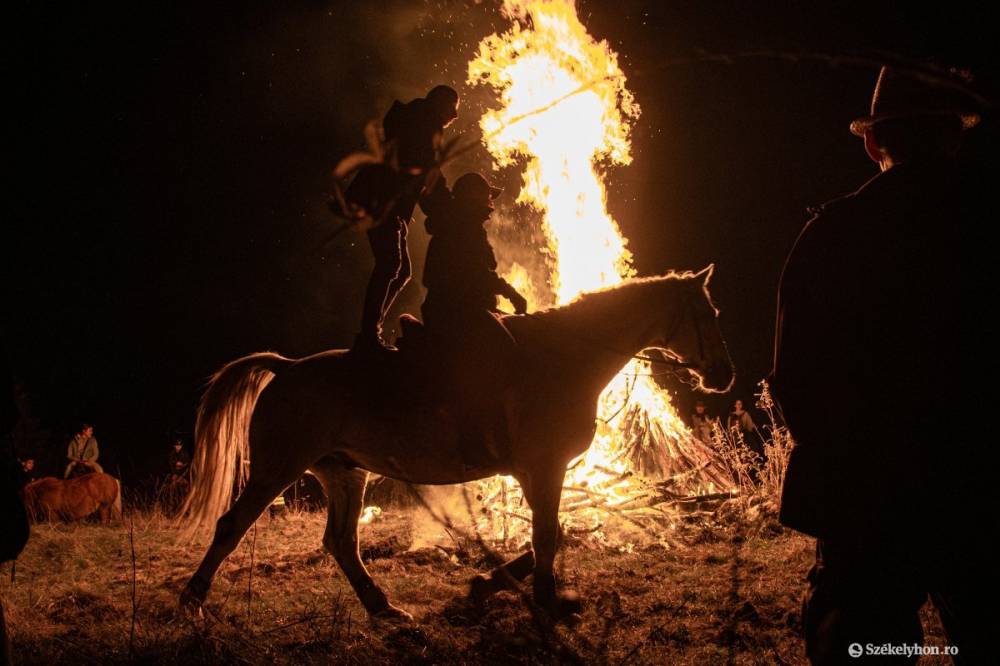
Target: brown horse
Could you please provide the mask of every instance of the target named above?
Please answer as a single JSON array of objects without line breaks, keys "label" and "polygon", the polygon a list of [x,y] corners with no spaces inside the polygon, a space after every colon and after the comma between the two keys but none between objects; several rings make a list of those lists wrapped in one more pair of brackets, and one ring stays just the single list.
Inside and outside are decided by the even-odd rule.
[{"label": "brown horse", "polygon": [[57,519],[67,521],[81,520],[99,511],[102,524],[109,524],[112,517],[121,519],[121,508],[120,485],[116,478],[101,472],[96,472],[70,479],[58,479],[54,477],[46,477],[28,484],[24,489],[25,504],[32,521],[37,522],[44,520],[52,521]]},{"label": "brown horse", "polygon": [[[276,495],[309,469],[320,479],[329,500],[328,521],[322,544],[332,553],[371,616],[409,618],[409,614],[393,605],[368,573],[359,556],[357,527],[369,471],[418,484],[454,484],[498,474],[511,474],[520,482],[533,513],[532,556],[518,558],[519,565],[505,570],[521,578],[532,572],[535,600],[556,616],[574,608],[557,594],[552,565],[561,536],[557,512],[567,463],[587,449],[594,434],[598,395],[634,354],[648,348],[659,348],[688,368],[703,391],[726,391],[734,375],[707,287],[712,266],[703,271],[627,281],[620,286],[584,295],[569,305],[530,315],[505,317],[504,322],[516,341],[518,358],[503,386],[486,386],[502,413],[503,433],[484,425],[478,432],[496,435],[472,440],[449,409],[426,396],[438,393],[444,381],[425,372],[406,375],[403,352],[367,358],[338,349],[295,361],[272,353],[253,354],[227,364],[212,379],[201,402],[197,419],[193,486],[182,513],[190,532],[210,525],[229,507],[234,487],[242,481],[246,460],[252,460],[244,489],[235,504],[217,522],[211,547],[181,596],[184,606],[200,609],[218,567]],[[484,366],[494,365],[499,350],[483,348]]]}]

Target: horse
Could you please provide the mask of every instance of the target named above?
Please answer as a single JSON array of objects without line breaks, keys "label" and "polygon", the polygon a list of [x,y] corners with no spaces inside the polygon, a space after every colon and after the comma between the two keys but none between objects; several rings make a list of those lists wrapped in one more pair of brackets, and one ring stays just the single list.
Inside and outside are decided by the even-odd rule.
[{"label": "horse", "polygon": [[24,489],[24,499],[29,515],[34,523],[43,520],[51,521],[58,519],[67,521],[82,520],[99,511],[102,524],[109,524],[112,517],[122,518],[120,483],[116,478],[102,472],[94,472],[70,479],[60,479],[53,477],[46,477],[28,484]]},{"label": "horse", "polygon": [[[436,391],[442,382],[437,377],[412,377],[393,395],[392,388],[403,352],[384,352],[373,357],[336,349],[293,361],[271,352],[254,353],[224,365],[210,380],[197,412],[192,486],[178,523],[190,538],[215,523],[214,536],[203,560],[181,593],[182,607],[199,614],[217,569],[272,500],[308,468],[320,481],[328,497],[328,519],[322,543],[335,558],[371,618],[411,620],[410,614],[392,604],[367,571],[359,555],[357,528],[369,472],[418,484],[457,484],[498,474],[511,474],[521,485],[533,514],[532,551],[473,581],[471,595],[480,600],[502,587],[503,579],[532,577],[533,596],[538,605],[557,619],[580,609],[575,594],[558,593],[552,566],[561,537],[558,510],[566,466],[589,447],[595,432],[597,404],[603,389],[633,356],[646,349],[660,349],[705,392],[726,392],[733,382],[733,368],[708,289],[712,265],[701,271],[627,280],[618,286],[584,294],[570,304],[527,315],[509,315],[501,319],[515,342],[519,360],[511,369],[512,378],[503,385],[486,387],[502,415],[503,433],[477,439],[461,436],[461,425],[450,410],[420,396]],[[242,484],[242,493],[229,509],[234,489]]]}]

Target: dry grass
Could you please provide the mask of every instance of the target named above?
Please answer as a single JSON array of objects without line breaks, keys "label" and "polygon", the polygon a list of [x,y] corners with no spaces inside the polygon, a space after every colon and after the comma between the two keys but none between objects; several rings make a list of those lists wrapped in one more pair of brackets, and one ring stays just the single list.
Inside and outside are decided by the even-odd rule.
[{"label": "dry grass", "polygon": [[[803,577],[811,562],[812,541],[782,530],[762,503],[738,521],[707,527],[702,521],[683,531],[683,546],[667,551],[660,545],[638,546],[628,553],[583,542],[567,546],[559,562],[564,581],[584,595],[586,607],[576,627],[538,625],[517,594],[501,593],[479,611],[463,603],[469,577],[488,566],[474,548],[464,549],[442,534],[439,546],[413,548],[415,536],[423,543],[435,526],[397,512],[362,528],[362,541],[372,573],[397,603],[413,613],[417,621],[410,626],[371,623],[332,558],[319,549],[324,515],[303,513],[258,520],[252,580],[249,567],[252,532],[224,564],[212,590],[204,619],[193,619],[177,611],[177,594],[205,551],[175,544],[175,534],[158,515],[138,514],[134,517],[135,584],[128,525],[38,525],[17,565],[15,582],[4,576],[0,590],[7,601],[16,663],[460,663],[553,663],[578,660],[587,663],[804,663],[803,648],[796,631]],[[928,623],[930,640],[941,644],[940,629]],[[134,638],[130,641],[133,601],[136,608]]]},{"label": "dry grass", "polygon": [[[522,595],[504,591],[479,610],[465,603],[469,579],[515,551],[489,552],[476,533],[431,517],[424,508],[390,509],[376,522],[361,526],[362,557],[392,600],[416,616],[409,626],[370,621],[333,558],[320,548],[326,513],[290,512],[273,518],[265,514],[219,570],[203,618],[194,618],[177,609],[179,593],[204,554],[206,544],[178,545],[177,534],[158,511],[126,513],[126,523],[105,527],[96,524],[38,525],[17,565],[16,579],[0,575],[0,592],[6,601],[17,663],[157,663],[218,664],[401,663],[806,664],[798,627],[804,576],[812,563],[814,541],[784,529],[776,521],[776,508],[791,440],[777,417],[765,383],[757,404],[770,418],[764,427],[766,462],[755,459],[740,440],[717,428],[714,446],[740,487],[734,499],[680,504],[659,535],[629,528],[628,521],[609,512],[601,540],[585,533],[569,537],[556,566],[563,582],[583,595],[585,608],[577,623],[553,626],[531,611]],[[476,512],[467,495],[425,490],[414,497],[439,514],[449,505],[460,524],[462,511]],[[923,618],[927,644],[944,646],[943,631],[931,606],[924,606]],[[951,663],[943,658],[923,658],[922,664]],[[157,494],[139,502],[156,506]]]}]

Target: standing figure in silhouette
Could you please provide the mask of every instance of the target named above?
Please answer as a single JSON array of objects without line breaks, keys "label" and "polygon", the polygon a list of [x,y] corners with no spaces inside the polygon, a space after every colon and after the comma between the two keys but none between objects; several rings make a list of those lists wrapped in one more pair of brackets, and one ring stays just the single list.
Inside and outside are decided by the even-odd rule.
[{"label": "standing figure in silhouette", "polygon": [[178,478],[186,478],[187,476],[190,464],[190,457],[183,447],[183,440],[179,437],[174,439],[169,455],[168,466],[169,468],[168,477],[172,482]]},{"label": "standing figure in silhouette", "polygon": [[392,177],[380,179],[376,187],[392,187],[392,195],[381,195],[382,200],[390,200],[389,209],[383,220],[368,230],[367,234],[375,263],[367,288],[363,307],[361,329],[354,346],[354,350],[365,351],[388,349],[381,337],[382,320],[398,294],[410,280],[411,270],[406,237],[413,210],[424,188],[440,178],[436,169],[442,144],[443,129],[457,119],[459,98],[455,89],[441,85],[432,89],[425,98],[419,98],[407,103],[395,102],[383,120],[384,137],[394,170],[383,169],[381,173],[396,172]]},{"label": "standing figure in silhouette", "polygon": [[748,470],[751,479],[757,484],[760,479],[760,471],[766,461],[766,453],[762,436],[748,411],[744,409],[743,400],[737,399],[727,417],[727,428],[735,441],[741,441],[746,450],[751,454],[752,460]]},{"label": "standing figure in silhouette", "polygon": [[703,443],[708,444],[712,444],[712,420],[706,411],[706,407],[704,401],[698,400],[695,405],[695,409],[690,418],[690,425],[692,432],[696,439]]},{"label": "standing figure in silhouette", "polygon": [[[969,462],[976,458],[955,435],[953,417],[963,403],[959,384],[962,349],[961,226],[984,221],[967,217],[956,158],[965,130],[978,121],[974,106],[956,88],[883,67],[868,115],[850,125],[881,172],[854,193],[822,206],[800,234],[785,265],[779,289],[775,361],[771,384],[795,441],[783,487],[780,518],[785,525],[818,538],[803,618],[808,657],[816,664],[845,663],[871,645],[922,643],[919,610],[930,595],[939,612],[950,644],[959,647],[958,663],[981,663],[987,598],[977,577],[988,576],[987,546],[974,543],[985,526],[966,529],[962,516],[976,509],[963,499],[963,487],[972,486]],[[901,419],[885,419],[885,413],[907,415]]]},{"label": "standing figure in silhouette", "polygon": [[739,431],[746,441],[749,446],[754,447],[751,443],[751,438],[759,440],[758,430],[749,412],[745,411],[742,399],[736,399],[727,419],[727,426],[730,431]]}]

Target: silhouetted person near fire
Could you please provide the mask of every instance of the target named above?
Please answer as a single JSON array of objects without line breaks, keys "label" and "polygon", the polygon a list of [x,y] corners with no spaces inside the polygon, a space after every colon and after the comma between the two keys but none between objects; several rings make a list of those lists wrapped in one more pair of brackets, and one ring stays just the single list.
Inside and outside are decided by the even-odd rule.
[{"label": "silhouetted person near fire", "polygon": [[27,458],[21,462],[24,482],[29,483],[37,479],[37,471],[35,468],[35,460],[32,458]]},{"label": "silhouetted person near fire", "polygon": [[[816,563],[810,573],[803,619],[808,656],[813,663],[849,663],[849,646],[865,655],[866,646],[922,643],[919,610],[929,595],[938,609],[950,644],[959,647],[958,663],[984,663],[983,641],[989,596],[982,587],[992,568],[985,545],[972,544],[986,524],[967,529],[962,517],[976,507],[963,499],[963,487],[972,485],[966,442],[955,436],[953,416],[960,409],[962,290],[962,226],[986,220],[963,218],[963,191],[955,159],[965,130],[979,120],[971,103],[954,89],[883,68],[878,80],[870,113],[850,126],[882,171],[854,193],[823,206],[803,229],[784,267],[779,292],[775,362],[771,384],[795,441],[783,488],[780,517],[783,524],[818,538]],[[906,416],[887,420],[886,413]]]},{"label": "silhouetted person near fire", "polygon": [[422,281],[428,292],[421,310],[428,329],[449,329],[462,331],[468,328],[470,320],[483,321],[496,320],[491,313],[497,309],[497,295],[509,299],[518,313],[526,312],[527,302],[510,284],[496,273],[497,262],[484,225],[488,222],[493,211],[492,201],[501,191],[493,187],[478,173],[467,173],[456,180],[453,190],[449,193],[443,182],[439,181],[435,189],[421,203],[428,216],[425,225],[430,238]]},{"label": "silhouetted person near fire", "polygon": [[[515,342],[496,315],[498,295],[507,298],[519,314],[526,312],[528,302],[516,289],[496,273],[497,262],[485,228],[493,211],[492,201],[500,192],[477,173],[468,173],[457,179],[451,193],[442,181],[420,203],[427,216],[425,226],[431,237],[424,266],[423,283],[427,290],[422,309],[427,335],[438,348],[446,386],[443,394],[460,405],[462,436],[487,441],[486,450],[505,445],[497,440],[505,430],[500,400],[495,393],[483,394],[482,386],[503,387],[512,364]],[[509,350],[510,356],[496,354],[501,349]],[[466,461],[471,467],[483,461],[471,460]]]},{"label": "silhouetted person near fire", "polygon": [[[360,351],[380,350],[386,346],[381,337],[382,320],[398,294],[411,278],[411,267],[407,247],[407,231],[415,205],[425,186],[441,178],[435,168],[439,162],[443,130],[457,118],[459,98],[455,89],[441,85],[431,90],[425,98],[419,98],[407,103],[395,102],[383,120],[384,137],[392,160],[391,169],[371,170],[365,173],[384,174],[370,187],[393,190],[391,195],[379,194],[381,198],[392,202],[382,221],[366,231],[375,262],[367,288],[363,308],[361,330],[353,348]],[[348,196],[353,196],[349,187]]]},{"label": "silhouetted person near fire", "polygon": [[727,426],[730,431],[739,432],[749,446],[754,447],[752,440],[760,441],[758,429],[751,416],[744,408],[742,400],[736,399],[727,418]]},{"label": "silhouetted person near fire", "polygon": [[741,441],[746,450],[752,454],[752,464],[749,465],[748,472],[755,483],[759,481],[759,471],[765,462],[766,457],[763,439],[749,412],[744,409],[743,400],[737,399],[727,417],[727,428],[735,441]]},{"label": "silhouetted person near fire", "polygon": [[695,403],[695,409],[690,418],[690,426],[695,438],[701,442],[707,444],[711,444],[712,440],[712,420],[706,411],[706,407],[703,401],[700,400]]},{"label": "silhouetted person near fire", "polygon": [[181,479],[186,479],[191,459],[183,447],[183,442],[180,438],[176,438],[173,443],[169,455],[169,475],[172,481],[177,481]]},{"label": "silhouetted person near fire", "polygon": [[75,467],[83,467],[85,472],[103,472],[103,468],[97,463],[99,452],[97,440],[93,435],[93,427],[89,424],[84,423],[77,434],[71,439],[68,446],[67,457],[70,461],[65,470],[64,477],[69,478]]}]

